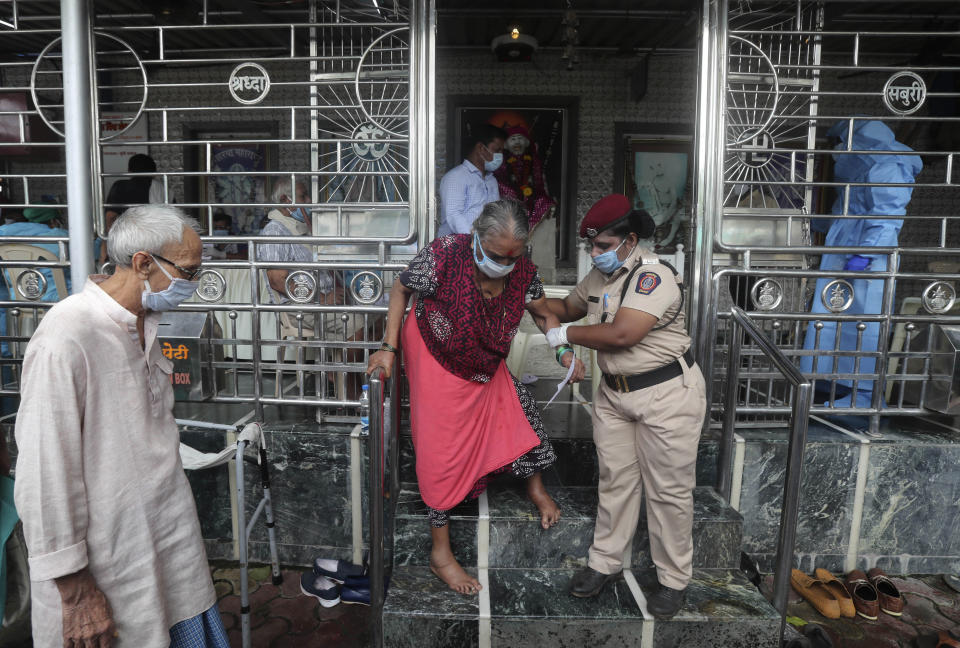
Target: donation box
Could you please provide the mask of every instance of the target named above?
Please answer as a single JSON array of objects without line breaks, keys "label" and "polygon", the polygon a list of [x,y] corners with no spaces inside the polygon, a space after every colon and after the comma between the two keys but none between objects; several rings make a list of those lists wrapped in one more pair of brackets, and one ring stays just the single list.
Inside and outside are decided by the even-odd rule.
[{"label": "donation box", "polygon": [[923,406],[929,409],[948,414],[960,414],[960,326],[952,325],[933,325],[931,329],[934,336],[934,340],[930,364],[930,375],[925,394]]},{"label": "donation box", "polygon": [[212,337],[220,337],[207,312],[189,312],[172,311],[163,313],[158,330],[158,340],[162,354],[174,363],[171,379],[176,401],[197,401],[209,399],[215,393],[215,383],[213,363],[216,355],[222,355],[222,346],[211,344]]}]

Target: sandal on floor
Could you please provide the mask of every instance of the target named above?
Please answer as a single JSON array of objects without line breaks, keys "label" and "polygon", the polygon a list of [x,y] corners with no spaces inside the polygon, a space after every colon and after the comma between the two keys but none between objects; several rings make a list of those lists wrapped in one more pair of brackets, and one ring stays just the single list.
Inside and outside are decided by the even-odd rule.
[{"label": "sandal on floor", "polygon": [[812,648],[835,648],[832,640],[823,627],[814,623],[809,623],[800,628],[803,635],[810,640]]},{"label": "sandal on floor", "polygon": [[794,590],[807,601],[822,615],[830,619],[839,619],[841,615],[839,603],[830,590],[820,581],[811,577],[797,569],[791,569],[791,584]]},{"label": "sandal on floor", "polygon": [[917,648],[960,648],[960,634],[949,631],[940,631],[937,633],[918,636],[916,643]]},{"label": "sandal on floor", "polygon": [[951,574],[944,574],[942,578],[945,584],[956,592],[960,592],[960,579],[957,575]]}]

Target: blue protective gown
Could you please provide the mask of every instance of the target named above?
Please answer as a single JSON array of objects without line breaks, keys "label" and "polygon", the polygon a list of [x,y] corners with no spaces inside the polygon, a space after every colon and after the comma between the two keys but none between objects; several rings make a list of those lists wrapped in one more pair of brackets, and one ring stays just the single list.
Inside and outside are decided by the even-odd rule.
[{"label": "blue protective gown", "polygon": [[[848,214],[864,214],[864,219],[814,219],[812,227],[819,230],[827,224],[825,246],[852,247],[896,247],[903,219],[870,219],[870,215],[904,215],[913,191],[912,187],[855,186],[850,188]],[[858,155],[834,155],[834,178],[836,182],[912,183],[923,167],[919,155]],[[896,141],[892,130],[881,121],[855,121],[851,150],[912,151],[910,147]],[[854,301],[844,314],[877,314],[881,313],[884,284],[883,280],[856,279],[851,281],[854,288]],[[872,380],[858,381],[856,399],[851,398],[852,380],[837,380],[836,407],[870,407],[874,384]],[[833,373],[834,355],[802,357],[800,368],[804,373]],[[843,323],[837,349],[850,351],[857,350],[856,322]],[[863,333],[861,349],[868,352],[879,350],[879,322],[869,322]],[[835,348],[837,322],[825,321],[816,349],[831,351]],[[823,254],[820,270],[845,270],[853,254]],[[833,279],[821,278],[817,280],[811,313],[828,313],[820,298],[823,289]],[[827,135],[840,138],[835,150],[847,149],[848,122],[844,121],[833,126]],[[871,260],[867,270],[878,272],[887,270],[888,257],[884,255],[871,255],[865,250],[858,255]],[[837,373],[854,373],[855,357],[838,355]],[[860,358],[859,373],[874,373],[876,360],[872,358]],[[803,349],[814,350],[815,332],[812,322],[807,328]],[[843,214],[843,190],[839,192],[831,210],[833,214]]]}]

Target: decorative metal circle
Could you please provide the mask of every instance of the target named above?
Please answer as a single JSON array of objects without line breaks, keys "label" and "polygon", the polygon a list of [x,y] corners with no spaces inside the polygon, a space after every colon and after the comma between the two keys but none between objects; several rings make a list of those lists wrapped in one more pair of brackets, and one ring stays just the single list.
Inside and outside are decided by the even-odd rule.
[{"label": "decorative metal circle", "polygon": [[202,271],[198,277],[198,286],[196,290],[197,296],[202,300],[208,302],[214,302],[220,300],[225,293],[226,287],[226,281],[222,274],[215,270],[208,269]]},{"label": "decorative metal circle", "polygon": [[734,146],[746,143],[758,133],[767,130],[777,113],[777,106],[780,96],[779,79],[774,65],[769,57],[758,45],[738,36],[731,36],[728,46],[727,62],[728,60],[726,108],[728,144]]},{"label": "decorative metal circle", "polygon": [[249,105],[260,103],[268,94],[270,87],[270,76],[264,67],[256,63],[250,62],[244,62],[235,67],[230,76],[227,84],[230,93],[236,101],[242,104]]},{"label": "decorative metal circle", "polygon": [[927,90],[925,82],[918,74],[908,71],[901,71],[893,74],[886,82],[883,89],[883,102],[890,111],[898,115],[909,115],[920,109],[924,103],[927,95]]},{"label": "decorative metal circle", "polygon": [[369,305],[378,301],[383,293],[383,284],[379,275],[370,271],[363,271],[356,274],[350,282],[349,286],[351,294],[356,302]]},{"label": "decorative metal circle", "polygon": [[317,282],[312,273],[302,270],[298,270],[288,274],[285,283],[285,291],[287,296],[293,301],[297,303],[308,303],[313,300],[317,292]]},{"label": "decorative metal circle", "polygon": [[354,86],[360,109],[366,118],[389,134],[399,137],[407,137],[405,130],[409,124],[409,116],[405,109],[401,115],[396,112],[407,105],[409,82],[409,66],[404,53],[409,53],[409,48],[405,39],[400,37],[399,33],[409,31],[409,27],[400,27],[383,33],[371,42],[364,50],[357,65]]},{"label": "decorative metal circle", "polygon": [[47,285],[47,281],[43,274],[37,270],[33,269],[25,269],[19,275],[16,281],[16,288],[18,293],[27,300],[33,301],[37,301],[41,299],[45,293]]},{"label": "decorative metal circle", "polygon": [[950,311],[956,300],[956,291],[952,284],[942,281],[937,281],[927,286],[922,295],[922,303],[925,309],[932,314],[942,314]]},{"label": "decorative metal circle", "polygon": [[783,297],[783,290],[781,284],[776,280],[769,278],[764,278],[756,283],[751,290],[751,299],[756,309],[764,311],[770,311],[775,309],[782,303]]},{"label": "decorative metal circle", "polygon": [[108,260],[101,265],[99,271],[100,274],[109,275],[113,275],[116,270],[116,266],[113,262]]},{"label": "decorative metal circle", "polygon": [[748,137],[741,147],[737,154],[741,163],[751,168],[758,169],[764,167],[773,159],[776,147],[776,142],[772,134],[765,130],[762,130]]},{"label": "decorative metal circle", "polygon": [[839,313],[847,310],[853,302],[854,298],[854,288],[850,283],[842,279],[835,279],[827,284],[823,289],[821,293],[821,302],[830,312]]},{"label": "decorative metal circle", "polygon": [[[95,62],[98,73],[109,73],[114,70],[118,71],[139,70],[142,87],[142,93],[136,112],[123,127],[104,134],[104,123],[101,122],[100,141],[108,141],[118,137],[127,131],[139,120],[147,104],[148,92],[147,75],[143,64],[136,52],[129,44],[111,34],[95,30],[94,35],[96,58]],[[58,36],[45,47],[37,58],[32,69],[30,87],[31,95],[40,117],[49,128],[61,137],[65,136],[63,130],[56,125],[63,124],[64,120],[55,118],[62,115],[63,103],[62,54],[58,61],[45,65],[46,69],[41,69],[42,64],[50,62],[48,55],[61,40]],[[98,105],[113,104],[113,99],[109,96],[102,99],[98,98]],[[38,89],[45,96],[39,97],[37,88],[38,77],[49,80]],[[96,45],[96,39],[107,39],[112,42],[110,46]],[[118,56],[124,57],[122,61],[111,64],[111,59]],[[137,88],[136,84],[125,84],[125,88]],[[132,57],[135,66],[131,65],[127,57]],[[122,50],[118,51],[113,44],[119,44]],[[112,119],[111,124],[125,121]],[[50,98],[50,94],[59,95],[59,98]],[[109,87],[103,92],[113,92]]]},{"label": "decorative metal circle", "polygon": [[[390,147],[389,142],[377,141],[367,142],[354,142],[352,145],[353,151],[358,158],[367,162],[373,162],[383,157],[388,151]],[[357,126],[353,131],[351,135],[352,139],[365,140],[382,140],[388,137],[387,133],[377,125],[372,122],[365,122]]]}]

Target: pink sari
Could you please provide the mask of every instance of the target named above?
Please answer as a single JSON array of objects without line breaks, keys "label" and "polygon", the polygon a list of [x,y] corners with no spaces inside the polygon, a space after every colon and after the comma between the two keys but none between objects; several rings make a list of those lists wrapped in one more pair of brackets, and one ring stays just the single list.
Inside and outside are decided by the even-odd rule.
[{"label": "pink sari", "polygon": [[410,387],[411,422],[416,461],[416,470],[422,499],[430,508],[447,511],[462,502],[481,478],[507,465],[539,445],[540,441],[523,412],[510,373],[502,361],[489,382],[479,383],[456,376],[439,364],[425,345],[415,318],[412,313],[406,319],[402,332],[405,365]]}]

